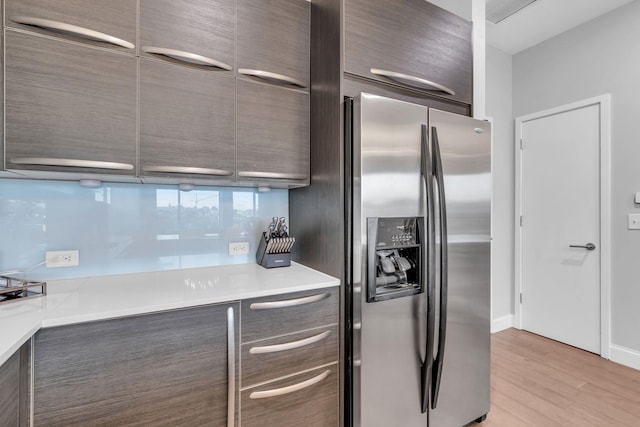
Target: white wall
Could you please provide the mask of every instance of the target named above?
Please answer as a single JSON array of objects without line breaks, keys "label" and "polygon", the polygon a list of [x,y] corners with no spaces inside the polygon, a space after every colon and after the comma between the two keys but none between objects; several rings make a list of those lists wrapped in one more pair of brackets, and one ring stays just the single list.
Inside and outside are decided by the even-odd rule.
[{"label": "white wall", "polygon": [[514,252],[514,124],[512,108],[512,55],[487,45],[486,50],[486,115],[493,119],[493,133],[492,170],[493,188],[492,197],[493,201],[492,288],[492,332],[512,326],[513,322]]},{"label": "white wall", "polygon": [[615,360],[616,348],[640,364],[640,277],[640,231],[626,230],[627,213],[640,213],[640,206],[633,203],[633,195],[640,190],[640,134],[638,126],[640,120],[640,0],[638,0],[590,22],[513,56],[513,113],[515,117],[607,93],[611,93],[612,109],[612,164],[611,212],[612,224],[611,339],[614,346],[611,358]]}]

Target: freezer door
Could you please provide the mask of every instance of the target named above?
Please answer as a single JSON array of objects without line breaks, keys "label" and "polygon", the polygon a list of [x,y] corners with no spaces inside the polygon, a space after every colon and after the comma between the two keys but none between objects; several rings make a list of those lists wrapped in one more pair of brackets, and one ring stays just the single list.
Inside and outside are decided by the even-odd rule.
[{"label": "freezer door", "polygon": [[[446,336],[444,349],[435,349],[436,358],[442,362],[440,385],[433,388],[430,418],[430,425],[440,427],[459,427],[477,419],[488,413],[490,388],[490,254],[491,246],[490,213],[491,207],[490,192],[491,184],[490,123],[433,109],[428,111],[431,145],[437,140],[441,156],[446,204],[448,275],[446,294],[446,324],[436,324],[436,343],[440,335]],[[438,291],[435,297],[439,305],[441,295]],[[436,364],[434,368],[434,381],[437,380]],[[438,274],[436,280],[437,285],[442,275]],[[440,318],[440,311],[436,310],[436,318]]]},{"label": "freezer door", "polygon": [[420,171],[421,162],[422,125],[427,123],[428,109],[422,106],[364,93],[355,99],[353,151],[354,166],[353,183],[353,346],[353,405],[355,426],[375,427],[404,426],[427,427],[427,414],[421,412],[421,364],[424,357],[426,336],[425,325],[425,292],[377,302],[366,302],[367,258],[367,218],[424,217],[424,186]]}]

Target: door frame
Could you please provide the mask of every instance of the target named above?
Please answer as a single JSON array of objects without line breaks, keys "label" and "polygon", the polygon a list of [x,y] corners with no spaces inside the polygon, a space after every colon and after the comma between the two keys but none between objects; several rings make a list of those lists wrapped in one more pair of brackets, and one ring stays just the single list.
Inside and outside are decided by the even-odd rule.
[{"label": "door frame", "polygon": [[522,329],[521,306],[520,297],[522,290],[522,228],[520,222],[522,211],[522,127],[526,122],[557,114],[595,105],[599,105],[600,117],[600,252],[600,355],[604,358],[610,359],[610,299],[611,277],[611,219],[610,215],[611,197],[611,157],[610,153],[611,133],[611,98],[610,93],[515,118],[515,231],[514,300],[514,326],[518,329]]}]

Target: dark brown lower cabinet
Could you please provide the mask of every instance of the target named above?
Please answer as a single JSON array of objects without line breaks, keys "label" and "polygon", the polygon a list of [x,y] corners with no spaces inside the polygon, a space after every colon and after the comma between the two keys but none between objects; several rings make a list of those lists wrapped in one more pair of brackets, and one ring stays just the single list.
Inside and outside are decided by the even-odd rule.
[{"label": "dark brown lower cabinet", "polygon": [[325,427],[338,425],[338,363],[327,366],[248,389],[242,391],[242,427],[262,427],[267,426],[290,427]]},{"label": "dark brown lower cabinet", "polygon": [[[233,405],[234,425],[237,420],[238,384],[238,333],[239,305],[229,303],[43,329],[36,334],[34,346],[34,426],[227,426],[229,405]],[[229,369],[228,355],[233,354],[234,367],[231,373]],[[228,322],[230,308],[233,313],[232,322]],[[233,338],[232,346],[228,347],[229,337]]]},{"label": "dark brown lower cabinet", "polygon": [[273,426],[284,427],[293,426],[334,427],[339,426],[339,367],[338,288],[326,288],[250,299],[242,301],[242,332],[241,358],[242,364],[241,389],[241,423],[243,427]]},{"label": "dark brown lower cabinet", "polygon": [[0,368],[0,426],[5,427],[25,427],[29,425],[29,387],[30,381],[29,377],[30,367],[30,341],[27,341],[24,345],[13,354]]}]

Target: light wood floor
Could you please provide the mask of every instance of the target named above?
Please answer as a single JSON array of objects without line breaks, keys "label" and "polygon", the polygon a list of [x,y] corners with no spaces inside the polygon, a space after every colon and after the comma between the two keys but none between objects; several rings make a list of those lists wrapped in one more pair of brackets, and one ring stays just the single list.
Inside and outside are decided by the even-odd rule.
[{"label": "light wood floor", "polygon": [[475,427],[562,426],[640,426],[640,371],[635,370],[603,359],[597,355],[523,331],[510,329],[492,335],[491,409],[486,421]]}]

